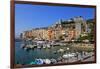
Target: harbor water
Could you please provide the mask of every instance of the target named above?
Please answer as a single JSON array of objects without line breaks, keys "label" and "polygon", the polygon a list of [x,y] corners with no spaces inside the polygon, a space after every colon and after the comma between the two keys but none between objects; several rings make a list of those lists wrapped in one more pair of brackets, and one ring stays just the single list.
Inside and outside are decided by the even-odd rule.
[{"label": "harbor water", "polygon": [[31,50],[27,51],[22,48],[21,47],[21,42],[15,42],[15,64],[28,64],[32,61],[36,59],[40,59],[38,58],[45,59],[53,59],[51,58],[56,59],[63,55],[63,53],[56,53],[55,55],[54,51],[56,51],[60,49],[62,47],[57,46],[49,48],[51,49],[47,48],[45,49],[41,48],[41,49],[36,48],[33,50]]},{"label": "harbor water", "polygon": [[[91,49],[92,46],[89,47],[85,46],[84,47],[80,45],[82,44],[80,42],[78,47],[76,46],[79,44],[76,44],[74,43],[75,46],[73,46],[73,43],[68,44],[65,46],[61,45],[63,46],[52,46],[49,48],[42,48],[44,47],[40,48],[34,48],[29,50],[25,50],[27,49],[21,47],[22,42],[21,41],[19,42],[15,42],[15,64],[30,64],[31,62],[36,60],[37,59],[53,59],[58,60],[58,59],[63,57],[61,56],[66,57],[67,57],[67,55],[63,55],[67,53],[68,54],[69,52],[69,56],[72,56],[71,53],[76,54],[78,53],[76,52],[80,53],[77,55],[79,56],[75,58],[84,59],[84,57],[82,55],[82,51],[84,55],[84,52],[85,50],[86,52],[85,53],[88,53],[90,55],[85,55],[85,58],[87,56],[91,56],[93,53],[94,53],[92,47]],[[70,61],[74,61],[72,60],[70,59]],[[88,52],[87,51],[90,51],[90,53]],[[91,61],[90,59],[89,61]],[[91,53],[92,51],[92,54]],[[76,59],[75,60],[76,62]],[[92,60],[93,62],[93,59]]]}]

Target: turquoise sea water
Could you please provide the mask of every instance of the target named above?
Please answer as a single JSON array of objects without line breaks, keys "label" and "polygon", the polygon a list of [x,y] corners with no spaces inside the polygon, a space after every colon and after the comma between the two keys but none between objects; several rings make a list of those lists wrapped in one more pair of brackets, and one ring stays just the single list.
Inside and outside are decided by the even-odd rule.
[{"label": "turquoise sea water", "polygon": [[54,51],[56,51],[60,49],[61,47],[56,46],[58,47],[53,47],[49,49],[48,48],[44,49],[40,49],[34,48],[36,49],[27,51],[20,47],[21,46],[21,42],[15,42],[15,64],[28,64],[36,59],[42,58],[43,59],[47,59],[45,58],[49,59],[53,59],[52,58],[56,59],[63,55],[64,54],[60,53],[55,54]]}]

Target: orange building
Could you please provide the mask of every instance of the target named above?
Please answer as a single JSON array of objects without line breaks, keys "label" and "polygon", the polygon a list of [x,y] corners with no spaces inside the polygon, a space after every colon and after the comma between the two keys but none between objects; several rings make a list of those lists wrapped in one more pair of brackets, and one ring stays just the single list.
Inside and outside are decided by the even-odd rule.
[{"label": "orange building", "polygon": [[49,41],[50,40],[52,39],[52,30],[50,28],[47,33]]}]

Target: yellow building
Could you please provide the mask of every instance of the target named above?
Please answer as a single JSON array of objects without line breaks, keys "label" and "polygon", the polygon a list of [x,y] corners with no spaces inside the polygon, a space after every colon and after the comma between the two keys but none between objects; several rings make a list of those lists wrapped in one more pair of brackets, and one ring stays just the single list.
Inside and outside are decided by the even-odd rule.
[{"label": "yellow building", "polygon": [[37,39],[53,40],[61,40],[59,39],[63,38],[63,40],[69,41],[73,39],[78,39],[82,33],[82,24],[86,26],[86,24],[82,17],[75,17],[75,18],[65,21],[60,20],[50,27],[40,28],[36,28],[30,31],[26,31],[24,34],[25,39],[26,38],[31,37],[29,38],[33,37]]}]

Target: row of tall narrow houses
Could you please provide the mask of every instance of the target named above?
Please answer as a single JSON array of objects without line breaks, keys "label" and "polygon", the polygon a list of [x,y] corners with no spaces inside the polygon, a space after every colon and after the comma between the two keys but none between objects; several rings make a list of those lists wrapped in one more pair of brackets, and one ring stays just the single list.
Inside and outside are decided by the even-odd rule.
[{"label": "row of tall narrow houses", "polygon": [[27,38],[38,39],[53,40],[62,40],[69,41],[73,39],[78,39],[79,38],[81,34],[88,33],[87,30],[88,32],[88,26],[85,19],[82,18],[84,17],[78,16],[80,17],[75,17],[68,20],[64,20],[60,19],[60,20],[50,27],[38,28],[33,29],[29,31],[25,31],[23,32],[21,37],[27,39]]}]

